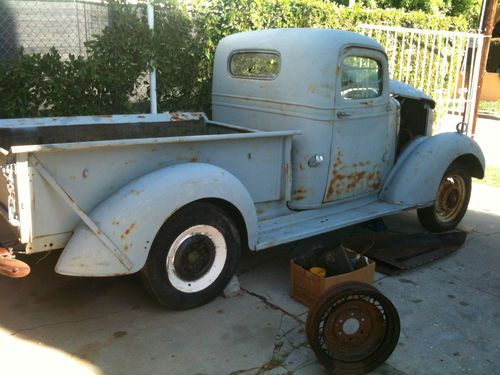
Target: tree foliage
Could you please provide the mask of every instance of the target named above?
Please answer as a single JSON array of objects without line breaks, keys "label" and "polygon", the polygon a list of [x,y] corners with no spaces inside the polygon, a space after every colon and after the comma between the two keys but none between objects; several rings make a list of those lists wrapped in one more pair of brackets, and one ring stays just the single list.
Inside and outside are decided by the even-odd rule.
[{"label": "tree foliage", "polygon": [[87,57],[71,56],[64,60],[54,48],[46,54],[27,55],[21,52],[16,58],[0,61],[0,117],[19,117],[127,113],[148,111],[149,93],[148,70],[152,64],[157,68],[158,110],[209,110],[213,56],[218,42],[225,36],[236,32],[268,28],[303,27],[322,27],[353,30],[361,23],[381,24],[410,27],[449,30],[468,30],[468,21],[464,16],[452,17],[419,11],[410,12],[399,10],[367,9],[360,6],[348,8],[319,0],[195,0],[187,3],[174,0],[155,0],[155,28],[153,33],[147,25],[145,4],[128,5],[122,0],[108,2],[111,22],[100,35],[86,45]]}]

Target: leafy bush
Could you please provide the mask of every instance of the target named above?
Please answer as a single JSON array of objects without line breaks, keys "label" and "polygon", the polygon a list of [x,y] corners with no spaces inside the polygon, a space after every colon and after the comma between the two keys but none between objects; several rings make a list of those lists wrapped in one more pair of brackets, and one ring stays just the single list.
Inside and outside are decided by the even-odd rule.
[{"label": "leafy bush", "polygon": [[177,110],[200,110],[209,111],[213,57],[217,44],[223,37],[236,32],[268,28],[303,27],[320,27],[355,30],[357,25],[365,23],[448,30],[467,30],[469,21],[464,17],[446,17],[442,15],[398,10],[367,9],[360,7],[348,8],[319,0],[193,0],[188,3],[171,0],[155,0],[155,29],[152,33],[147,26],[145,4],[127,5],[121,0],[110,0],[108,4],[111,23],[96,39],[87,44],[87,57],[70,56],[68,60],[62,59],[55,49],[44,55],[26,55],[22,53],[15,59],[0,62],[0,117],[15,117],[128,113],[136,111],[147,111],[149,98],[147,76],[150,61],[154,61],[157,71],[158,111]]}]

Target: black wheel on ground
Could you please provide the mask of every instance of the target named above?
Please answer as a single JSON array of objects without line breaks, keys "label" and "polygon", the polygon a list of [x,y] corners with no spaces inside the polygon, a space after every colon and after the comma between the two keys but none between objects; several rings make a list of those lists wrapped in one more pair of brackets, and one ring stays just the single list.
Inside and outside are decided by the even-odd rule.
[{"label": "black wheel on ground", "polygon": [[418,218],[423,227],[433,232],[441,232],[450,230],[456,227],[464,216],[467,210],[471,193],[471,177],[469,171],[463,164],[457,163],[452,163],[445,173],[442,179],[437,192],[435,203],[431,206],[419,209],[417,211]]},{"label": "black wheel on ground", "polygon": [[211,203],[203,202],[197,202],[189,205],[179,210],[162,226],[153,242],[147,261],[141,272],[142,278],[146,288],[160,303],[172,309],[181,310],[193,308],[205,304],[218,296],[230,280],[236,269],[239,258],[241,245],[239,231],[227,213],[221,208]]},{"label": "black wheel on ground", "polygon": [[309,344],[320,362],[334,374],[363,374],[371,371],[382,364],[391,354],[395,348],[399,339],[400,329],[400,322],[398,313],[393,304],[373,286],[360,282],[345,282],[331,287],[322,294],[311,309],[308,315],[306,325],[306,331]]}]

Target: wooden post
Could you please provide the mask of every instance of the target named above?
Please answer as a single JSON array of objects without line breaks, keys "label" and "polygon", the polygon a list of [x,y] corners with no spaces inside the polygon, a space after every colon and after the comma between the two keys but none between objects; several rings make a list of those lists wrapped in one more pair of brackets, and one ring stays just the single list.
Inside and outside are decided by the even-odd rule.
[{"label": "wooden post", "polygon": [[475,135],[481,91],[488,57],[490,43],[494,27],[496,11],[498,0],[483,0],[485,4],[483,16],[480,24],[482,29],[478,30],[484,35],[483,47],[481,55],[478,81],[478,85],[476,97],[476,101],[474,105],[474,114],[471,135],[473,138]]}]

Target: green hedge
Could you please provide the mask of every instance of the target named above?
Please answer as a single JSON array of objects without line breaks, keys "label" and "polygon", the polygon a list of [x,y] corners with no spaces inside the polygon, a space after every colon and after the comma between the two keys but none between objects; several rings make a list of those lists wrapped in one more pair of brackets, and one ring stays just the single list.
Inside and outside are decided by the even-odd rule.
[{"label": "green hedge", "polygon": [[147,72],[150,61],[155,61],[157,69],[157,82],[159,110],[198,110],[209,111],[210,101],[211,75],[214,51],[220,39],[227,35],[237,32],[258,29],[284,27],[322,27],[355,30],[358,24],[365,23],[447,30],[467,31],[468,23],[465,17],[447,17],[440,15],[398,10],[365,9],[360,7],[348,8],[319,0],[216,0],[212,1],[200,0],[184,3],[173,0],[157,0],[155,4],[155,29],[152,34],[147,27],[146,13],[144,4],[132,6],[114,0],[108,3],[111,22],[101,35],[87,45],[88,54],[85,58],[71,56],[69,60],[63,60],[55,49],[44,55],[26,55],[21,53],[17,59],[0,62],[0,117],[17,117],[124,113],[148,111]]}]

